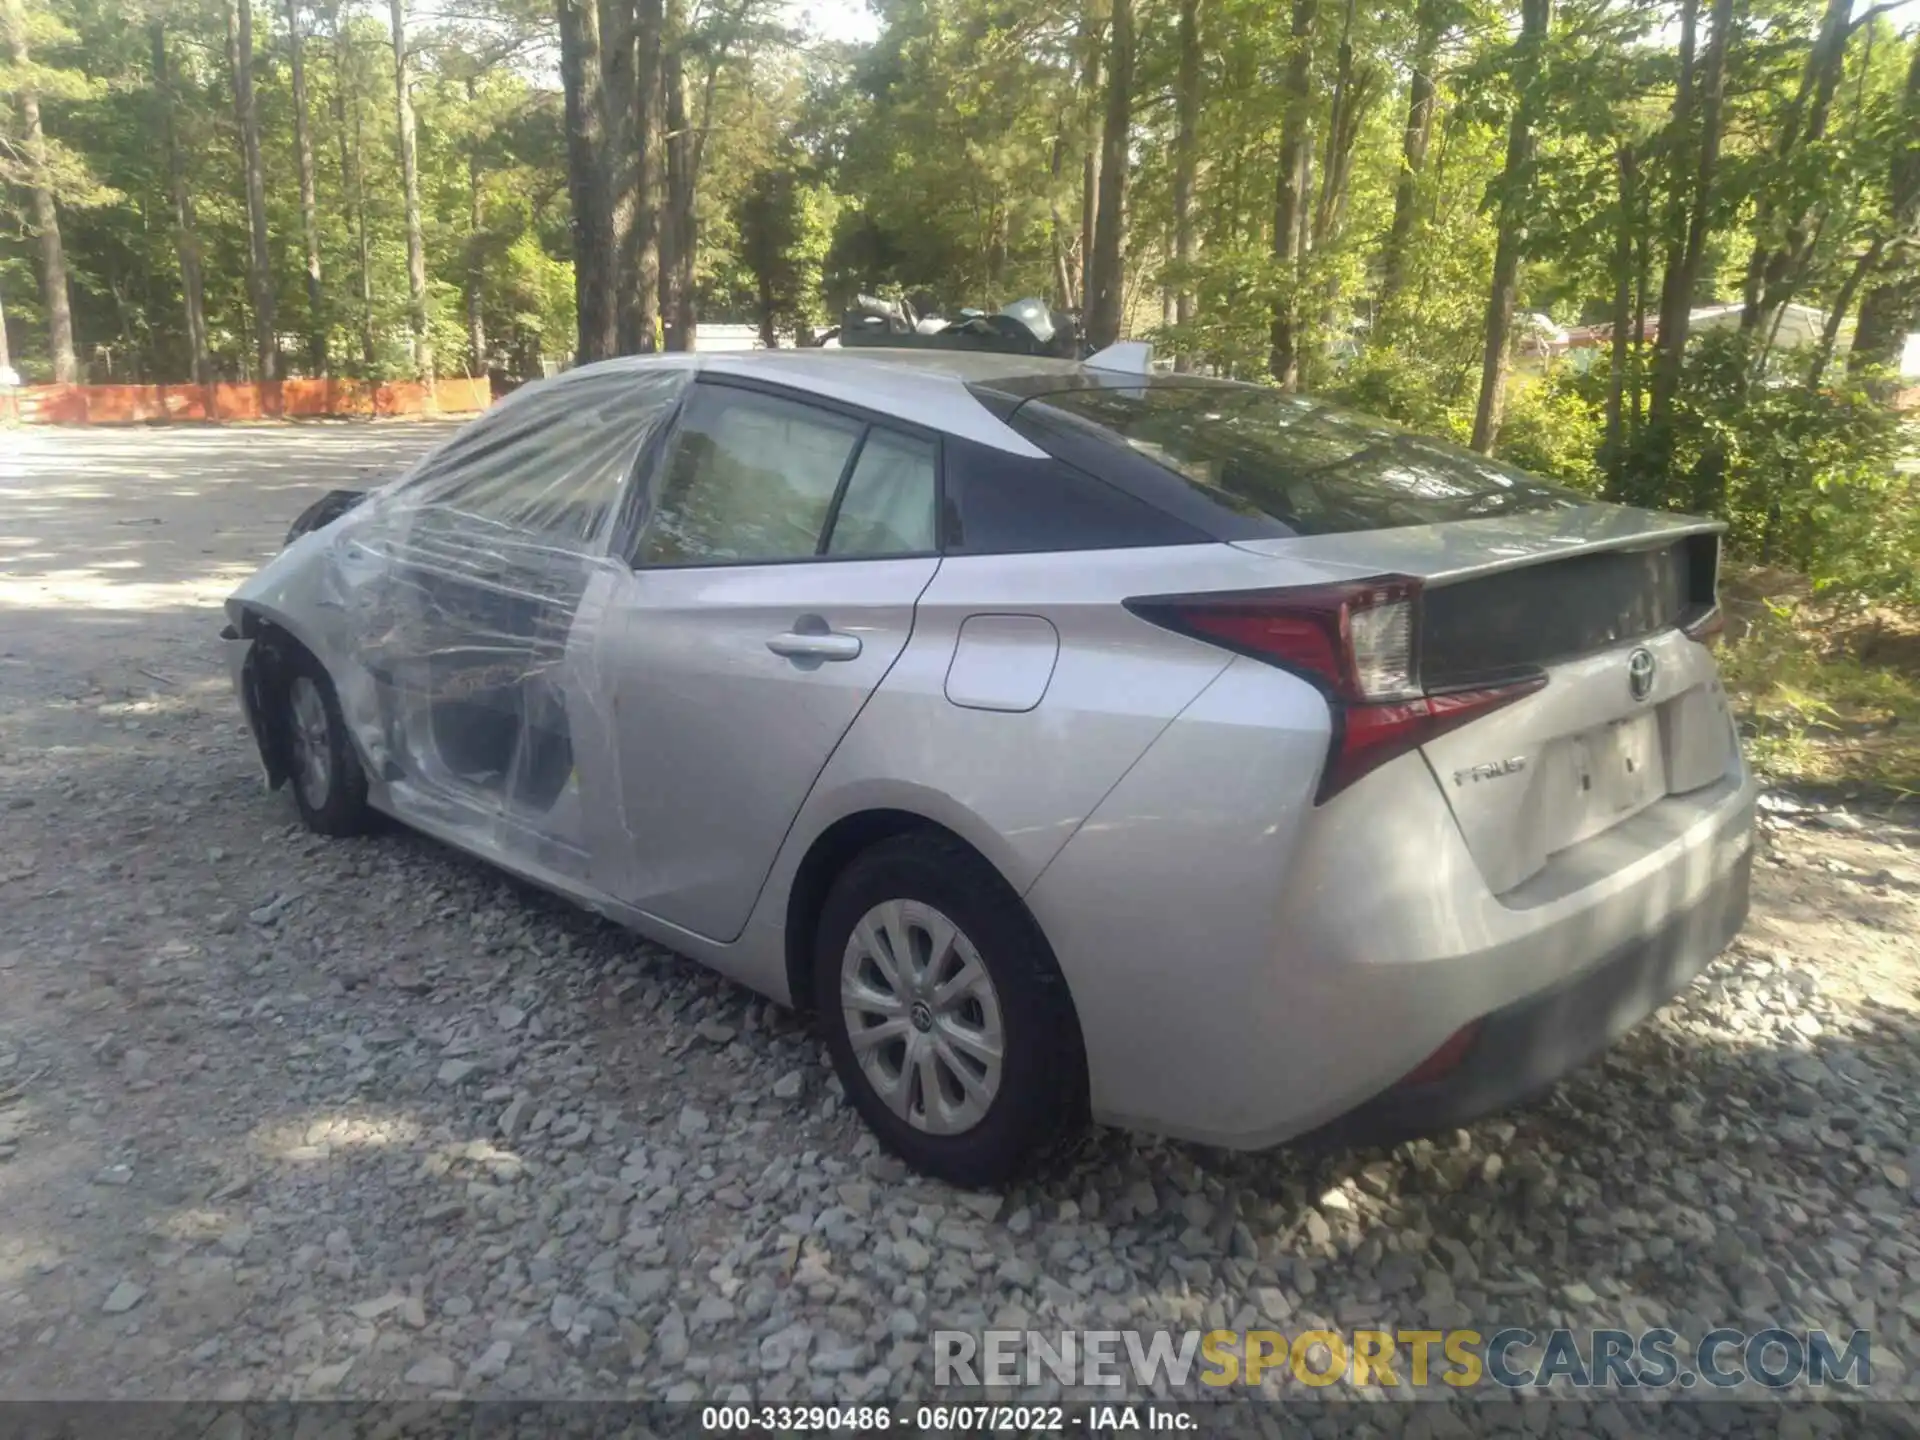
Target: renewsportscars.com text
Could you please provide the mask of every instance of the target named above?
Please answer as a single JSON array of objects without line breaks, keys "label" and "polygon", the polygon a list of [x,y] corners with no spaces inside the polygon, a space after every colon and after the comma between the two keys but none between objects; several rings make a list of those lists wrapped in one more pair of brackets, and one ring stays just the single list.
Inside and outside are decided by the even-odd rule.
[{"label": "renewsportscars.com text", "polygon": [[1839,1341],[1823,1331],[1714,1329],[1690,1343],[1674,1330],[1504,1328],[1495,1330],[1209,1331],[935,1331],[931,1340],[936,1386],[1021,1387],[1053,1382],[1074,1387],[1160,1389],[1171,1392],[1275,1385],[1426,1386],[1585,1389],[1728,1388],[1754,1382],[1770,1389],[1843,1383],[1864,1387],[1872,1382],[1871,1337],[1858,1329]]}]

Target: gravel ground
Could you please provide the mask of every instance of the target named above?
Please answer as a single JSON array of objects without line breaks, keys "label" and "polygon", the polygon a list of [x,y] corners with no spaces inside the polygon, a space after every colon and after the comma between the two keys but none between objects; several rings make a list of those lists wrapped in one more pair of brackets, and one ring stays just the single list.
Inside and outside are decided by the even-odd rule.
[{"label": "gravel ground", "polygon": [[[1525,1111],[1392,1152],[1234,1156],[1098,1133],[1040,1180],[1004,1197],[962,1193],[903,1174],[841,1104],[819,1048],[791,1016],[686,962],[406,832],[332,843],[302,833],[285,794],[266,795],[214,647],[218,601],[320,490],[387,470],[445,431],[400,425],[0,435],[0,1396],[266,1398],[467,1395],[896,1400],[929,1394],[933,1328],[1571,1326],[1865,1328],[1874,1334],[1873,1394],[1910,1396],[1920,1325],[1920,1049],[1920,830],[1898,816],[1776,812],[1767,823],[1752,926],[1700,983],[1596,1066]],[[1586,1422],[1595,1433],[1633,1433],[1618,1406],[1601,1404]]]}]

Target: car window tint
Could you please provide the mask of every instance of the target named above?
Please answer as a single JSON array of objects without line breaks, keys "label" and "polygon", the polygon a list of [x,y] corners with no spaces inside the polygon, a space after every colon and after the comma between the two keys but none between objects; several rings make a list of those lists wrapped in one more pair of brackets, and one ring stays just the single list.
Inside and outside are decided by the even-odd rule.
[{"label": "car window tint", "polygon": [[929,553],[936,548],[937,487],[935,449],[929,441],[876,428],[869,432],[842,497],[827,548],[827,554],[879,556]]},{"label": "car window tint", "polygon": [[951,522],[945,545],[946,553],[978,555],[1131,548],[1200,543],[1208,538],[1204,533],[1060,459],[1016,454],[949,435],[945,455],[945,495]]},{"label": "car window tint", "polygon": [[1580,498],[1505,464],[1303,396],[1252,386],[1158,384],[1135,387],[1101,386],[1050,394],[1035,403],[1088,423],[1227,509],[1271,518],[1304,535],[1446,522],[1577,504]]},{"label": "car window tint", "polygon": [[584,371],[525,387],[431,458],[406,485],[403,498],[411,505],[436,508],[463,518],[530,532],[567,548],[587,549],[604,530],[621,489],[649,435],[668,418],[689,377],[684,369],[622,367]]},{"label": "car window tint", "polygon": [[808,405],[724,386],[699,386],[690,397],[664,468],[657,499],[639,548],[643,565],[691,565],[783,560],[816,554],[835,494],[864,428],[861,423]]}]

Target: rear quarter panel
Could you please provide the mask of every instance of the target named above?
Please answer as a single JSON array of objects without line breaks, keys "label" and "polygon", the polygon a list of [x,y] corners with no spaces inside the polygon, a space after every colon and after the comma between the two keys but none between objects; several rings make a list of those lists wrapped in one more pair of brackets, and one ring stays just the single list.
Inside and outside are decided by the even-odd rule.
[{"label": "rear quarter panel", "polygon": [[[909,645],[824,768],[787,838],[750,925],[749,940],[759,950],[783,930],[792,878],[814,840],[836,821],[861,811],[897,808],[941,824],[972,844],[1023,895],[1157,737],[1235,658],[1227,652],[1163,630],[1127,612],[1121,601],[1135,596],[1323,580],[1327,572],[1255,556],[1225,544],[1127,550],[947,558],[919,602]],[[963,626],[980,616],[1032,616],[1047,621],[1059,635],[1059,655],[1037,705],[1019,711],[956,704],[950,678]]]}]

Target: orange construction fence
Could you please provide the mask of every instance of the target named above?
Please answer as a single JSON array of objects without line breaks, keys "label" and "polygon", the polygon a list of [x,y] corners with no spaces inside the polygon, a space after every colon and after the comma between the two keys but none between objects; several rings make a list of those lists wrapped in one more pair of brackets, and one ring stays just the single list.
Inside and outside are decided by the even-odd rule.
[{"label": "orange construction fence", "polygon": [[35,385],[14,391],[19,420],[28,424],[124,424],[172,421],[223,421],[288,418],[433,416],[470,414],[485,409],[492,399],[489,380],[454,377],[427,384],[419,382],[372,383],[348,379],[295,379],[276,382],[156,385]]}]

